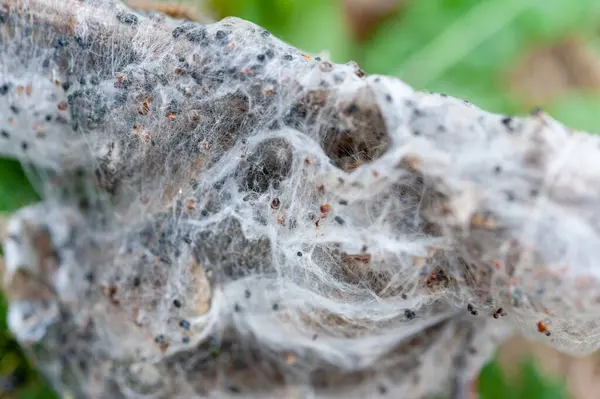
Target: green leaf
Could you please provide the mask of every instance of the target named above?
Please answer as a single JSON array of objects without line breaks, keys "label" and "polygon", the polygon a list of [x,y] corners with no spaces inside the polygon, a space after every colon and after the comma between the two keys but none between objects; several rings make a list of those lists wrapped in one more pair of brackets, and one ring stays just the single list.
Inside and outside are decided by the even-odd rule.
[{"label": "green leaf", "polygon": [[450,1],[432,0],[428,1],[413,1],[408,8],[379,26],[371,38],[364,46],[361,64],[366,70],[372,73],[391,74],[410,56],[436,37],[444,28],[476,2],[476,1]]},{"label": "green leaf", "polygon": [[480,399],[567,399],[567,393],[565,385],[561,382],[548,377],[541,373],[534,362],[530,359],[526,359],[520,366],[519,379],[507,379],[498,363],[495,361],[488,363],[482,370],[480,374],[478,388]]},{"label": "green leaf", "polygon": [[521,393],[520,398],[524,399],[528,398],[549,399],[567,399],[567,394],[564,385],[559,382],[541,374],[533,361],[529,359],[523,362],[521,370]]},{"label": "green leaf", "polygon": [[334,62],[343,63],[350,61],[353,44],[353,39],[340,5],[337,1],[329,0],[296,0],[293,21],[285,33],[284,40],[306,51],[315,53],[323,51],[327,51]]},{"label": "green leaf", "polygon": [[353,47],[353,39],[342,10],[340,2],[336,0],[227,0],[223,2],[212,0],[213,7],[221,17],[232,15],[240,17],[258,24],[267,29],[282,40],[305,51],[313,53],[328,51],[333,61],[343,63],[351,60],[351,51]]},{"label": "green leaf", "polygon": [[474,69],[478,70],[478,77],[470,84],[477,84],[485,74],[485,80],[494,79],[502,70],[511,65],[522,52],[544,39],[564,37],[575,30],[580,33],[591,31],[600,17],[600,3],[593,0],[584,0],[574,3],[569,0],[430,0],[412,2],[406,11],[380,27],[375,35],[365,46],[361,63],[367,72],[397,75],[415,88],[433,90],[433,82],[450,80],[448,74],[454,70],[470,75]]},{"label": "green leaf", "polygon": [[574,2],[570,0],[546,0],[544,4],[528,11],[521,16],[519,21],[519,25],[523,30],[524,34],[531,39],[541,40],[557,40],[574,31],[581,32],[595,29],[597,24],[600,10],[600,3],[595,0],[579,0]]},{"label": "green leaf", "polygon": [[482,370],[479,377],[478,386],[478,390],[480,395],[480,399],[505,399],[508,388],[503,372],[497,362],[489,362]]},{"label": "green leaf", "polygon": [[562,96],[553,102],[546,110],[551,115],[558,120],[571,128],[594,133],[600,133],[600,119],[598,116],[598,111],[600,108],[600,94],[596,93],[588,93],[581,91],[573,91]]},{"label": "green leaf", "polygon": [[38,196],[33,189],[23,171],[19,162],[14,160],[0,159],[0,212],[4,212],[13,211],[25,205],[38,200]]}]

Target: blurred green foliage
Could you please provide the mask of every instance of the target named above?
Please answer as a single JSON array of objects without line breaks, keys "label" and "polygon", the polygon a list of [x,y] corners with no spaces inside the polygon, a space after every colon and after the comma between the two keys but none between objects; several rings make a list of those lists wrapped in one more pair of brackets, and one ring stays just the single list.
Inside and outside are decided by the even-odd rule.
[{"label": "blurred green foliage", "polygon": [[[596,0],[414,0],[380,24],[369,38],[359,41],[354,38],[338,1],[330,0],[208,0],[220,17],[235,15],[254,22],[270,30],[274,35],[306,51],[316,53],[326,50],[334,62],[356,61],[369,73],[396,75],[418,89],[441,92],[465,99],[489,111],[501,113],[525,113],[529,111],[508,87],[503,74],[532,48],[574,36],[581,38],[593,49],[599,48],[600,2]],[[481,373],[479,384],[480,399],[558,399],[567,397],[563,386],[540,375],[532,362],[524,363],[518,385],[507,380],[496,362],[491,362]],[[23,383],[11,394],[3,394],[0,384],[0,398],[52,398],[53,394],[44,386],[41,379],[29,368],[27,360],[7,332],[4,317],[0,317],[0,376],[16,375]],[[590,131],[600,132],[597,111],[600,107],[600,94],[583,90],[574,90],[547,104],[540,104],[546,111],[569,126]],[[14,210],[38,198],[19,165],[16,161],[0,160],[0,213]],[[5,302],[0,304],[0,314],[5,315]]]},{"label": "blurred green foliage", "polygon": [[520,368],[519,377],[516,381],[507,379],[497,362],[491,362],[483,368],[480,374],[478,388],[480,399],[567,399],[568,395],[565,386],[560,382],[542,375],[533,360],[524,358]]},{"label": "blurred green foliage", "polygon": [[15,160],[2,160],[0,166],[0,214],[11,211],[38,200],[37,194],[29,182],[20,163]]}]

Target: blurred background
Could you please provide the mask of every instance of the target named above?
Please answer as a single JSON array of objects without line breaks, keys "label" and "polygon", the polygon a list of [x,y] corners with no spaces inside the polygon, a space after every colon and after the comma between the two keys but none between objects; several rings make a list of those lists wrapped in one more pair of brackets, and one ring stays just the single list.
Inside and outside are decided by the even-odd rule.
[{"label": "blurred background", "polygon": [[[131,6],[162,11],[176,17],[204,21],[217,20],[230,15],[254,21],[285,41],[308,52],[326,54],[335,62],[343,63],[354,59],[366,72],[397,76],[417,89],[440,92],[468,100],[486,110],[499,113],[524,114],[539,106],[557,119],[573,128],[600,133],[600,0],[175,0],[171,1],[129,0]],[[600,399],[600,354],[581,359],[561,355],[550,349],[515,337],[501,348],[496,359],[486,366],[478,378],[479,399]],[[54,398],[53,394],[34,371],[7,331],[4,319],[5,304],[3,300],[0,309],[0,398]],[[0,159],[0,217],[37,199],[18,163]]]}]

